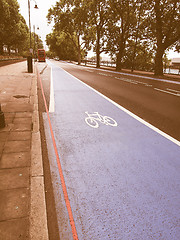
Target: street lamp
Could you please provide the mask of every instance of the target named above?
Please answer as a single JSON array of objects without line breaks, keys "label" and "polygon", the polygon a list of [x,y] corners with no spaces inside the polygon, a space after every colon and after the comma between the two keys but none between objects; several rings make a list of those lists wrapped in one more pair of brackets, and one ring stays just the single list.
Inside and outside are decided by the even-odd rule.
[{"label": "street lamp", "polygon": [[[28,64],[28,71],[29,73],[33,73],[32,57],[32,52],[33,52],[31,40],[31,26],[30,11],[30,1],[32,0],[28,0],[28,6],[29,20],[29,26],[30,40],[30,57],[29,55],[27,60]],[[38,9],[38,7],[36,1],[34,0],[35,4],[35,7],[33,8]]]}]

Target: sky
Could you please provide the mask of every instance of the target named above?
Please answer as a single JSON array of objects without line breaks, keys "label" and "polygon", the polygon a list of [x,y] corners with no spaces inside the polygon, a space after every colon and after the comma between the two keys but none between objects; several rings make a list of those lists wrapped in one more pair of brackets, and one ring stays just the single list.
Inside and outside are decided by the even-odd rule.
[{"label": "sky", "polygon": [[[39,35],[41,36],[42,42],[43,40],[45,50],[47,50],[47,47],[45,43],[46,35],[52,31],[52,25],[49,25],[48,26],[46,17],[48,13],[48,9],[55,5],[55,4],[57,0],[30,0],[31,18],[31,30],[33,33],[33,25],[35,25],[35,32]],[[20,6],[20,11],[21,15],[25,18],[27,24],[29,27],[29,23],[28,4],[28,0],[17,0]],[[180,58],[180,53],[175,52],[172,50],[170,50],[168,54],[168,58],[170,59],[175,58]],[[34,6],[35,6],[35,2],[36,3],[39,9],[35,9]],[[108,61],[108,59],[107,55],[103,54],[103,58],[107,58]],[[94,55],[92,52],[89,55],[88,53],[88,57],[93,54]],[[37,26],[40,29],[38,30],[37,31]]]},{"label": "sky", "polygon": [[[48,26],[46,17],[48,13],[48,9],[52,7],[56,2],[58,0],[30,0],[30,4],[31,26],[31,30],[33,33],[33,25],[35,25],[35,30],[36,34],[40,35],[42,40],[44,44],[45,50],[46,48],[45,43],[46,35],[51,32],[52,28],[52,24],[51,26]],[[20,6],[20,11],[21,15],[25,18],[27,24],[29,27],[29,21],[28,4],[28,0],[17,0]],[[38,7],[38,9],[36,9],[34,8],[35,4],[36,3]],[[37,29],[38,27],[39,29],[39,30]]]}]

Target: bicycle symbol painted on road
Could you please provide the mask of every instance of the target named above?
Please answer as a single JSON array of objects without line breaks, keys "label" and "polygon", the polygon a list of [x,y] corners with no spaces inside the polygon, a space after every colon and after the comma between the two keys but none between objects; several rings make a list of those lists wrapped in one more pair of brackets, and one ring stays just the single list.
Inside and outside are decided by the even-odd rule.
[{"label": "bicycle symbol painted on road", "polygon": [[90,127],[97,128],[99,127],[99,125],[98,121],[103,124],[107,125],[114,126],[114,127],[118,125],[116,121],[110,117],[106,116],[103,116],[98,113],[99,112],[95,112],[91,114],[88,113],[88,112],[84,112],[89,116],[85,118],[85,121]]}]

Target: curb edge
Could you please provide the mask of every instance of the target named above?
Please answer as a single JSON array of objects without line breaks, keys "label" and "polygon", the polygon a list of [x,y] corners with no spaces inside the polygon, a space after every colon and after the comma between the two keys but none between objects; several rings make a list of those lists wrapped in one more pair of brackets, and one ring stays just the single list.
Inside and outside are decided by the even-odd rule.
[{"label": "curb edge", "polygon": [[33,106],[34,104],[33,111],[32,121],[33,125],[31,145],[31,170],[30,183],[31,181],[30,188],[30,229],[29,233],[30,237],[31,240],[38,240],[40,239],[45,240],[49,240],[48,231],[47,221],[46,202],[45,196],[44,175],[42,159],[41,139],[40,135],[38,107],[37,84],[37,75],[35,70],[35,76],[32,81],[32,88]]}]

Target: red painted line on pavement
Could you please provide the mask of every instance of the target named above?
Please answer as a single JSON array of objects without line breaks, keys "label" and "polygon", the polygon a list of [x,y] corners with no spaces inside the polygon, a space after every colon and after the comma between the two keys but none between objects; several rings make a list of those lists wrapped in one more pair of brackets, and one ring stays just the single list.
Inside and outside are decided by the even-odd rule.
[{"label": "red painted line on pavement", "polygon": [[52,126],[49,115],[49,111],[48,110],[46,101],[43,88],[41,79],[40,74],[37,67],[37,73],[38,79],[40,83],[42,94],[46,111],[48,119],[51,135],[55,152],[58,168],[60,176],[63,192],[66,205],[69,217],[71,228],[74,240],[78,240],[78,237],[76,229],[74,220],[70,203],[69,199],[65,182],[61,165],[55,140],[54,135],[52,128]]}]

